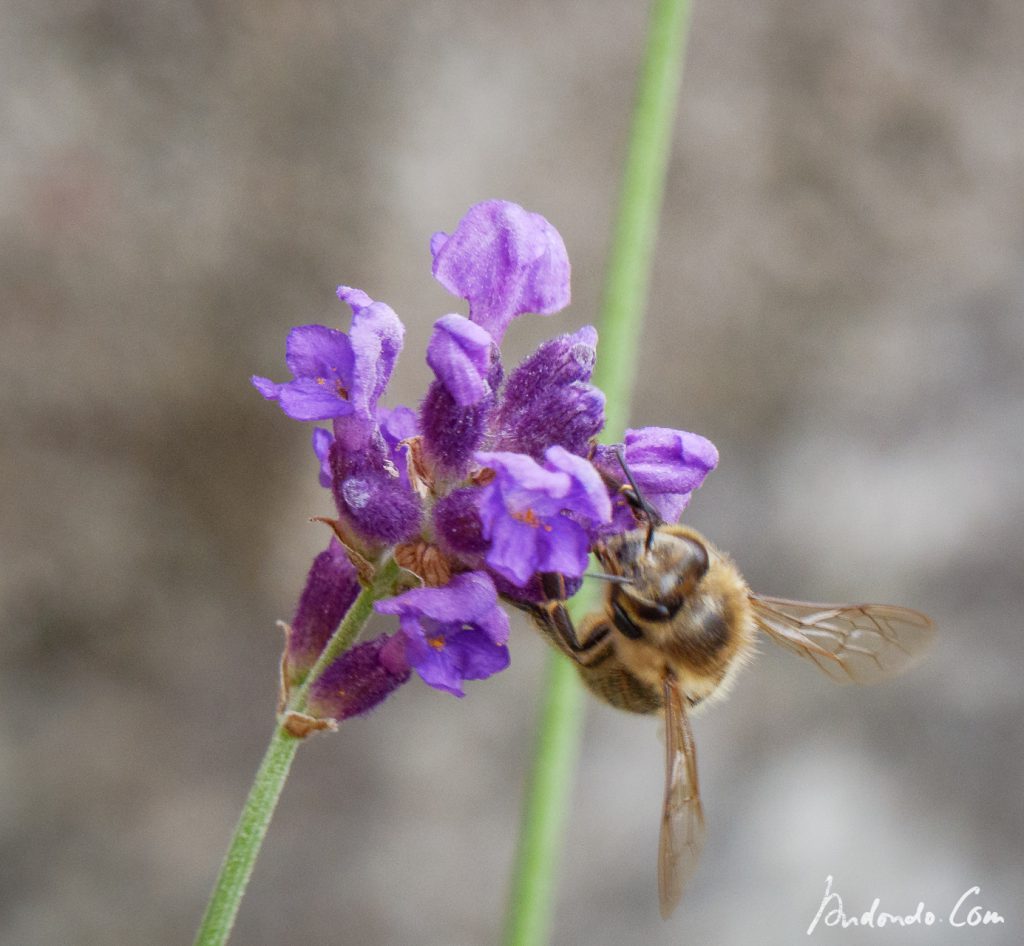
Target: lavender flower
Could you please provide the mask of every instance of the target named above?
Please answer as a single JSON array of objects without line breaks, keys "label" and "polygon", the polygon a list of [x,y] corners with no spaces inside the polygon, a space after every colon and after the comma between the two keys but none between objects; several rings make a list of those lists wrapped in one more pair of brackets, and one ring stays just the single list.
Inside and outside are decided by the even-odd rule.
[{"label": "lavender flower", "polygon": [[[315,560],[289,633],[284,665],[287,687],[308,683],[306,722],[328,724],[367,712],[408,679],[413,670],[432,687],[462,696],[464,681],[487,678],[508,665],[508,619],[498,602],[544,602],[544,574],[560,573],[569,596],[579,588],[590,552],[611,535],[635,528],[638,522],[619,489],[624,476],[614,449],[595,443],[604,423],[605,395],[591,384],[598,335],[590,325],[543,343],[505,378],[498,344],[513,317],[529,311],[550,315],[569,302],[569,263],[560,236],[543,217],[501,200],[472,206],[451,236],[439,232],[431,241],[435,275],[446,288],[469,301],[469,318],[452,314],[437,319],[425,356],[435,376],[417,412],[380,403],[402,347],[404,329],[395,312],[358,290],[342,286],[337,293],[353,310],[349,333],[313,324],[291,330],[285,357],[294,379],[283,384],[254,376],[254,386],[292,418],[330,421],[332,429],[312,433],[321,484],[330,489],[338,511],[335,542]],[[696,434],[653,427],[627,431],[621,450],[641,491],[661,516],[674,521],[718,459],[714,445]],[[396,576],[389,593],[408,587],[410,570],[424,586],[375,602],[377,612],[398,616],[399,631],[357,645],[336,659],[314,680],[305,680],[362,585],[387,595],[381,569],[400,575],[405,570],[401,587]]]},{"label": "lavender flower", "polygon": [[454,576],[446,587],[413,589],[395,598],[377,602],[374,607],[380,613],[397,615],[405,644],[405,659],[427,684],[460,697],[464,695],[461,685],[463,681],[484,679],[505,668],[509,662],[508,648],[509,619],[497,603],[497,594],[493,582],[485,573],[469,572]]}]

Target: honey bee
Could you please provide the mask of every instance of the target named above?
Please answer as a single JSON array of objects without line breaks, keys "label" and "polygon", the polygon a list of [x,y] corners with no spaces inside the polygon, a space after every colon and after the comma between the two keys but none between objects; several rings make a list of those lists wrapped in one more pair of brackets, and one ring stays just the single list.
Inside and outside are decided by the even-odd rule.
[{"label": "honey bee", "polygon": [[661,914],[666,920],[676,907],[695,868],[704,842],[705,824],[699,789],[695,748],[689,717],[692,711],[725,694],[738,669],[752,657],[759,632],[813,663],[837,682],[871,683],[899,673],[924,650],[933,636],[934,625],[926,615],[908,608],[874,604],[817,604],[753,594],[730,558],[692,528],[666,523],[642,497],[620,455],[629,485],[620,489],[633,506],[641,527],[609,539],[594,550],[609,582],[601,610],[586,616],[576,628],[565,606],[565,582],[559,574],[542,576],[546,603],[525,606],[548,641],[575,663],[588,690],[618,709],[643,714],[665,714],[666,777],[659,846],[658,877]]}]

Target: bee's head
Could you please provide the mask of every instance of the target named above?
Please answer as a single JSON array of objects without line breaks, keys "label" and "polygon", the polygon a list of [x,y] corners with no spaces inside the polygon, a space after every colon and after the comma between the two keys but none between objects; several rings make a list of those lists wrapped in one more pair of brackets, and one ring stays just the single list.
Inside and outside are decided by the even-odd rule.
[{"label": "bee's head", "polygon": [[697,534],[680,526],[662,525],[650,536],[647,529],[640,529],[614,537],[597,553],[607,573],[626,579],[621,583],[616,582],[609,587],[609,607],[616,627],[629,638],[636,639],[642,637],[644,624],[657,624],[671,621],[710,568],[708,550]]}]

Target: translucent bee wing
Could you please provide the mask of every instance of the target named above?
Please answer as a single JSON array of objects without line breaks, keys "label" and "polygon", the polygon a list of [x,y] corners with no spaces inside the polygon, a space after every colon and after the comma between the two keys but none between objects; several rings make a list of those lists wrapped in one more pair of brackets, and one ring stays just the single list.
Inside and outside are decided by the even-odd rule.
[{"label": "translucent bee wing", "polygon": [[658,878],[661,916],[666,920],[680,901],[685,886],[695,870],[704,841],[705,823],[699,792],[695,745],[686,710],[686,703],[673,676],[667,675],[663,683],[666,733],[666,785],[659,846]]},{"label": "translucent bee wing", "polygon": [[804,602],[756,595],[750,595],[755,624],[775,641],[814,663],[831,678],[841,683],[871,683],[899,674],[922,654],[933,638],[935,628],[930,618],[920,612],[898,606],[871,604],[839,605]]}]

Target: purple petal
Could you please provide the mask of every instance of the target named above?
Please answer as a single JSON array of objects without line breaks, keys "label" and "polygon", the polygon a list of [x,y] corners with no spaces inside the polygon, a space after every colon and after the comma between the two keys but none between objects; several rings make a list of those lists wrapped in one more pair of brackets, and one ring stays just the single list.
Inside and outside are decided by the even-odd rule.
[{"label": "purple petal", "polygon": [[349,338],[345,333],[320,325],[306,325],[293,328],[288,335],[286,346],[286,362],[295,378],[323,378],[346,379],[352,375],[353,354]]},{"label": "purple petal", "polygon": [[392,448],[402,441],[417,435],[419,431],[416,413],[408,407],[398,406],[394,408],[377,407],[377,419],[385,439]]},{"label": "purple petal", "polygon": [[568,576],[578,577],[584,573],[588,565],[589,540],[586,531],[577,523],[565,517],[551,521],[552,531],[543,535],[539,560],[535,570],[539,572],[553,572]]},{"label": "purple petal", "polygon": [[462,676],[455,654],[451,653],[447,643],[443,638],[434,638],[428,639],[410,635],[407,642],[406,653],[410,663],[422,680],[433,688],[442,690],[461,698],[466,694],[461,686]]},{"label": "purple petal", "polygon": [[362,291],[341,285],[337,291],[338,297],[352,308],[352,324],[349,337],[353,355],[353,364],[348,395],[352,408],[352,416],[338,421],[335,425],[335,436],[344,442],[348,449],[362,449],[376,430],[376,407],[390,377],[402,346],[404,327],[392,309],[384,303],[373,301]]},{"label": "purple petal", "polygon": [[488,525],[485,517],[485,528],[489,534],[491,545],[486,557],[489,567],[517,586],[524,586],[532,576],[541,570],[541,560],[540,537],[537,529],[498,513]]},{"label": "purple petal", "polygon": [[349,399],[349,389],[353,360],[348,337],[343,333],[318,325],[307,325],[293,328],[288,336],[286,360],[294,376],[292,382],[277,384],[266,378],[254,376],[251,381],[265,398],[278,401],[284,413],[297,420],[316,420],[343,417],[353,412]]},{"label": "purple petal", "polygon": [[268,400],[278,400],[281,388],[284,386],[274,382],[271,379],[259,376],[251,376],[250,381],[264,398]]},{"label": "purple petal", "polygon": [[570,576],[580,576],[586,568],[589,540],[584,523],[594,526],[610,520],[612,511],[607,489],[597,470],[587,461],[557,446],[547,449],[544,468],[526,455],[498,452],[477,452],[477,462],[497,473],[493,482],[482,488],[479,511],[485,538],[492,542],[485,559],[489,567],[518,586],[524,586],[537,572],[554,571]]},{"label": "purple petal", "polygon": [[471,207],[450,237],[438,232],[431,240],[434,275],[448,291],[467,300],[470,307],[470,319],[485,328],[499,344],[512,318],[527,312],[551,315],[568,305],[570,269],[567,253],[560,235],[545,218],[510,202],[490,200]]},{"label": "purple petal", "polygon": [[607,489],[599,473],[589,461],[573,454],[559,446],[553,446],[548,448],[545,454],[545,465],[548,469],[562,472],[571,478],[571,488],[566,497],[568,509],[577,515],[582,516],[597,522],[607,522],[611,517],[611,505]]},{"label": "purple petal", "polygon": [[493,342],[487,331],[462,316],[448,314],[436,322],[427,350],[427,362],[458,405],[464,408],[476,404],[491,392],[488,380]]},{"label": "purple petal", "polygon": [[345,417],[352,413],[352,407],[345,397],[337,382],[327,379],[301,378],[279,386],[278,395],[279,404],[286,415],[294,419],[303,421],[322,420]]},{"label": "purple petal", "polygon": [[334,441],[333,435],[324,428],[317,428],[313,430],[312,441],[313,450],[320,463],[319,478],[320,485],[329,489],[332,483],[332,478],[329,454],[330,448]]},{"label": "purple petal", "polygon": [[[692,492],[700,486],[709,472],[718,464],[718,453],[713,444],[702,436],[684,431],[655,427],[626,430],[624,452],[627,465],[643,495],[666,521],[676,521],[690,499]],[[612,447],[599,447],[595,455],[594,463],[614,480],[621,482],[625,477]]]},{"label": "purple petal", "polygon": [[454,635],[449,641],[449,648],[453,651],[456,658],[460,674],[463,679],[478,680],[485,679],[505,669],[510,663],[508,648],[501,643],[497,643],[481,630],[467,630]]},{"label": "purple petal", "polygon": [[376,602],[374,608],[380,613],[401,615],[406,614],[420,615],[438,622],[460,624],[473,621],[491,611],[497,605],[497,593],[489,576],[481,572],[468,572],[454,575],[449,584],[439,588],[418,588],[410,590],[396,597]]}]

